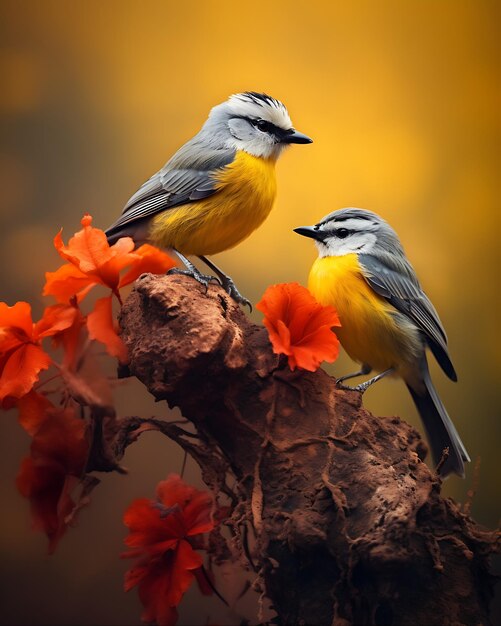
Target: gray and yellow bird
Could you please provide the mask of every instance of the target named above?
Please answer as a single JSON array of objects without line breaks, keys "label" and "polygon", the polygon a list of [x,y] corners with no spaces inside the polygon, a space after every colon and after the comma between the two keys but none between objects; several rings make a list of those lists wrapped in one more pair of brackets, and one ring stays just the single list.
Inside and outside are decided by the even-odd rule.
[{"label": "gray and yellow bird", "polygon": [[440,470],[443,477],[452,472],[464,477],[465,463],[471,460],[431,381],[426,356],[426,347],[430,349],[445,373],[453,382],[458,380],[448,352],[446,333],[434,307],[421,288],[415,272],[405,255],[397,234],[382,218],[373,212],[356,208],[345,208],[331,213],[315,225],[294,229],[298,234],[312,238],[316,244],[319,256],[312,266],[309,277],[309,289],[320,303],[336,306],[342,326],[334,329],[348,355],[363,366],[360,371],[340,378],[339,382],[377,370],[378,375],[352,389],[363,392],[372,384],[388,374],[396,375],[405,381],[426,429],[435,463],[439,463],[446,447],[450,451]]},{"label": "gray and yellow bird", "polygon": [[311,139],[293,128],[287,109],[281,102],[265,94],[253,92],[234,94],[225,102],[214,107],[200,132],[179,149],[170,160],[139,189],[128,201],[121,216],[106,232],[110,244],[123,236],[131,236],[137,244],[148,242],[156,246],[174,250],[185,264],[188,273],[205,285],[213,278],[202,274],[186,259],[186,255],[196,255],[215,272],[230,295],[239,302],[248,303],[237,290],[232,280],[206,257],[233,247],[249,236],[268,216],[276,196],[275,163],[285,147],[292,143],[302,144],[311,143]]}]

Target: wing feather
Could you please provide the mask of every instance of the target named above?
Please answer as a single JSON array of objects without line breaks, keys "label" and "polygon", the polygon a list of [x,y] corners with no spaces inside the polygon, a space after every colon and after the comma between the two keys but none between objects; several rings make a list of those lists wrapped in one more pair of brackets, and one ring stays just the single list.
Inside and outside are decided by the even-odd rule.
[{"label": "wing feather", "polygon": [[199,154],[196,162],[190,168],[186,158],[176,167],[178,160],[174,157],[158,172],[145,182],[135,194],[129,199],[119,219],[111,226],[106,231],[107,236],[115,238],[125,226],[137,221],[143,220],[168,209],[208,197],[217,192],[217,183],[214,174],[233,162],[235,155],[235,150],[206,150],[206,158],[202,160]]},{"label": "wing feather", "polygon": [[431,350],[447,376],[453,380],[458,380],[448,353],[447,340],[446,334],[437,312],[433,305],[421,288],[414,271],[406,259],[387,255],[376,257],[366,254],[360,254],[358,258],[362,268],[365,279],[373,290],[391,303],[396,309],[410,318],[423,333]]}]

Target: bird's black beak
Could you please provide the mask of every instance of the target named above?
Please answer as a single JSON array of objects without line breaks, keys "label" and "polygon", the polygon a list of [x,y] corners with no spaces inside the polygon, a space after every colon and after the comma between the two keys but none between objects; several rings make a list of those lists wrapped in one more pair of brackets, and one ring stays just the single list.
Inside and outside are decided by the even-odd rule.
[{"label": "bird's black beak", "polygon": [[295,130],[292,130],[291,132],[281,139],[281,143],[293,144],[308,144],[314,142],[311,138],[306,135]]},{"label": "bird's black beak", "polygon": [[303,227],[299,227],[294,229],[294,233],[295,232],[303,236],[311,238],[317,241],[322,241],[323,239],[324,233],[313,226],[305,226]]}]

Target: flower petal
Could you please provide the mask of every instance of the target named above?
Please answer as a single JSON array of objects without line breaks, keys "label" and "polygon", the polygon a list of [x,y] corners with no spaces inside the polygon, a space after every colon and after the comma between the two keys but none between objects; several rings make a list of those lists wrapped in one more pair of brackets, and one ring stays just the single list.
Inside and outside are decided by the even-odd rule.
[{"label": "flower petal", "polygon": [[186,506],[183,511],[185,522],[187,529],[187,536],[191,536],[208,532],[214,529],[215,525],[213,517],[213,498],[211,493],[199,491]]},{"label": "flower petal", "polygon": [[157,497],[167,508],[177,504],[182,510],[188,501],[196,494],[198,490],[184,482],[178,474],[171,473],[166,480],[159,482],[156,488],[156,493]]},{"label": "flower petal", "polygon": [[122,287],[135,281],[141,274],[146,273],[161,274],[165,273],[170,269],[175,266],[175,262],[167,253],[163,252],[157,248],[148,244],[144,244],[135,250],[134,254],[138,257],[134,262],[126,274],[121,278],[119,287]]},{"label": "flower petal", "polygon": [[297,367],[314,372],[324,360],[332,362],[337,358],[339,351],[339,342],[332,328],[341,325],[335,307],[320,305],[307,289],[296,283],[269,286],[263,297],[256,307],[264,313],[265,317],[263,322],[268,331],[274,352],[278,354],[284,354],[288,356],[289,367],[293,370]]},{"label": "flower petal", "polygon": [[43,291],[43,295],[51,295],[55,297],[58,302],[68,302],[75,295],[80,294],[78,300],[81,301],[91,288],[98,283],[95,277],[89,276],[80,271],[77,267],[69,263],[60,266],[55,272],[45,272],[46,282]]},{"label": "flower petal", "polygon": [[63,304],[57,304],[46,308],[41,319],[34,326],[33,334],[36,341],[37,340],[60,333],[73,325],[79,312],[74,306]]},{"label": "flower petal", "polygon": [[135,242],[129,237],[122,238],[111,247],[104,232],[100,229],[92,227],[92,217],[86,214],[82,219],[82,229],[69,239],[68,246],[64,246],[60,232],[54,239],[54,244],[60,256],[71,263],[83,273],[96,282],[109,287],[113,290],[117,289],[119,282],[119,274],[122,269],[135,261],[136,257],[133,252]]},{"label": "flower petal", "polygon": [[283,354],[288,355],[292,354],[291,341],[290,333],[284,322],[281,319],[274,323],[270,322],[266,317],[263,322],[269,333],[269,338],[273,348],[273,352],[276,354]]},{"label": "flower petal", "polygon": [[73,320],[70,326],[58,334],[53,336],[53,343],[57,346],[62,345],[64,352],[63,365],[70,370],[75,366],[77,359],[80,354],[79,350],[83,341],[81,331],[86,322],[86,320],[82,314],[78,306],[73,307]]},{"label": "flower petal", "polygon": [[183,539],[179,544],[175,554],[172,581],[172,587],[170,590],[169,596],[173,606],[177,606],[180,602],[184,593],[189,589],[194,577],[192,571],[202,566],[203,562],[201,555],[194,551],[190,544]]},{"label": "flower petal", "polygon": [[109,296],[97,300],[93,310],[87,317],[87,327],[91,338],[99,341],[105,345],[107,352],[111,355],[116,357],[124,364],[127,360],[127,350],[125,345],[118,335],[116,329],[117,325],[112,312],[112,298]]},{"label": "flower petal", "polygon": [[160,508],[156,507],[154,502],[146,498],[142,498],[133,501],[126,511],[123,519],[124,523],[129,529],[130,534],[126,537],[125,542],[129,547],[138,548],[143,548],[149,552],[161,552],[176,546],[178,542],[183,536],[184,529],[182,525],[178,524],[174,527],[162,516]]},{"label": "flower petal", "polygon": [[29,392],[38,379],[40,371],[48,368],[51,362],[50,358],[40,346],[31,343],[27,343],[14,350],[6,361],[0,376],[0,402],[4,402],[7,397],[20,398]]},{"label": "flower petal", "polygon": [[137,584],[140,599],[145,609],[142,616],[143,621],[154,622],[160,626],[171,626],[177,619],[177,613],[175,609],[179,604],[184,594],[190,587],[195,576],[194,572],[202,566],[202,558],[192,548],[188,542],[182,540],[176,549],[168,551],[161,556],[147,561],[143,560],[134,568],[128,571],[125,578],[125,589],[129,590]]},{"label": "flower petal", "polygon": [[33,332],[33,325],[31,311],[31,306],[29,303],[21,301],[10,307],[5,302],[0,302],[0,328],[16,328],[21,330],[26,336],[26,337],[31,339]]},{"label": "flower petal", "polygon": [[61,231],[55,236],[54,243],[56,249],[62,258],[69,261],[86,274],[90,271],[95,271],[97,267],[106,262],[113,257],[105,234],[102,230],[91,227],[92,217],[87,214],[81,219],[82,229],[74,234],[70,239],[67,246],[64,243],[61,236]]}]

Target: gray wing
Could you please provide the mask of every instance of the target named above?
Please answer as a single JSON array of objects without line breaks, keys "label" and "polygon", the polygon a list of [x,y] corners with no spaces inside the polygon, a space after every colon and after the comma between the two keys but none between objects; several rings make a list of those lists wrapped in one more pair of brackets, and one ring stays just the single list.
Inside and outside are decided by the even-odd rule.
[{"label": "gray wing", "polygon": [[208,197],[217,191],[214,173],[228,165],[234,160],[235,150],[206,150],[204,159],[199,158],[191,164],[186,163],[186,159],[181,159],[174,157],[158,172],[142,185],[138,191],[129,199],[119,219],[107,229],[106,233],[109,238],[115,238],[117,233],[133,222],[138,222],[150,217],[159,212]]},{"label": "gray wing", "polygon": [[448,353],[446,332],[433,305],[420,286],[413,269],[405,259],[382,254],[381,258],[366,254],[360,254],[358,258],[362,268],[364,276],[371,288],[394,306],[397,310],[411,319],[424,335],[429,346],[438,362],[448,377],[455,381],[457,377]]}]

